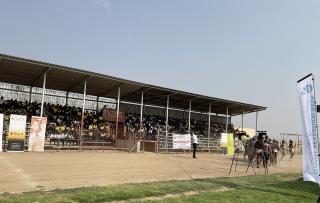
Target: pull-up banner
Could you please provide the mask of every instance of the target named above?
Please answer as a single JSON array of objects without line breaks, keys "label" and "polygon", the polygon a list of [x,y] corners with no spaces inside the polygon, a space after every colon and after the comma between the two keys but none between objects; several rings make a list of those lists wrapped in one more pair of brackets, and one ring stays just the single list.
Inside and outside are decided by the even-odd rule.
[{"label": "pull-up banner", "polygon": [[234,137],[233,134],[229,133],[228,134],[226,133],[221,133],[221,137],[220,146],[221,148],[225,148],[226,150],[227,155],[234,155],[234,149],[235,151],[234,145],[235,145],[234,141]]},{"label": "pull-up banner", "polygon": [[0,152],[4,151],[3,150],[2,148],[3,142],[2,144],[3,136],[3,114],[0,114]]},{"label": "pull-up banner", "polygon": [[10,115],[9,135],[8,138],[8,150],[6,151],[23,152],[24,150],[24,146],[26,131],[26,116],[20,115],[12,115],[14,114]]},{"label": "pull-up banner", "polygon": [[44,147],[46,128],[47,118],[45,117],[40,117],[32,116],[31,123],[30,134],[29,138],[29,142],[28,151],[31,152],[42,152],[44,151]]},{"label": "pull-up banner", "polygon": [[304,181],[310,181],[320,183],[319,174],[319,166],[318,147],[318,143],[317,120],[317,113],[315,95],[315,91],[313,79],[313,75],[311,74],[298,81],[298,89],[299,93],[301,110],[302,122],[302,144],[303,166],[303,173]]}]

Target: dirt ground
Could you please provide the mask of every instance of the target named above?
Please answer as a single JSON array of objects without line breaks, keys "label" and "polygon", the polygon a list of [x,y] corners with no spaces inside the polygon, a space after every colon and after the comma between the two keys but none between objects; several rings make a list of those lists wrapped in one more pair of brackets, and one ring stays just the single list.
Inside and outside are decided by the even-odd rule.
[{"label": "dirt ground", "polygon": [[[61,151],[57,152],[31,153],[29,152],[21,153],[0,153],[0,193],[6,192],[17,193],[31,191],[62,189],[96,186],[103,186],[127,183],[134,183],[154,181],[177,180],[195,178],[203,178],[229,176],[228,175],[232,157],[218,154],[198,153],[198,159],[192,159],[190,153],[178,154],[162,154],[146,153],[134,154],[136,153],[101,151],[85,151],[81,152],[73,151]],[[300,155],[296,155],[294,159],[290,162],[286,156],[277,167],[269,167],[269,173],[286,172],[302,172],[302,161]],[[250,167],[248,173],[245,173],[248,163],[242,161],[244,157],[240,156],[236,173],[233,169],[231,176],[253,175],[253,169]],[[257,174],[264,174],[264,169],[259,169],[255,168]]]}]

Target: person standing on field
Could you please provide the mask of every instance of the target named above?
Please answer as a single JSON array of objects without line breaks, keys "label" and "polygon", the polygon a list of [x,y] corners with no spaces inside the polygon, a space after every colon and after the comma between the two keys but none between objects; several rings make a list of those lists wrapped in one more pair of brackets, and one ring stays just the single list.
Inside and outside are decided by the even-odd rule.
[{"label": "person standing on field", "polygon": [[280,145],[281,157],[281,161],[283,159],[286,154],[286,145],[284,140],[283,139]]},{"label": "person standing on field", "polygon": [[263,136],[260,134],[259,134],[257,139],[254,145],[256,155],[257,167],[258,168],[260,168],[260,164],[264,154],[263,153],[263,147],[264,143]]},{"label": "person standing on field", "polygon": [[192,131],[191,134],[193,148],[193,158],[196,159],[197,157],[196,156],[196,152],[198,143],[198,139],[197,135],[195,135]]},{"label": "person standing on field", "polygon": [[289,158],[290,162],[292,160],[294,156],[295,150],[294,151],[295,146],[292,140],[290,140],[289,145],[289,146],[290,160]]}]

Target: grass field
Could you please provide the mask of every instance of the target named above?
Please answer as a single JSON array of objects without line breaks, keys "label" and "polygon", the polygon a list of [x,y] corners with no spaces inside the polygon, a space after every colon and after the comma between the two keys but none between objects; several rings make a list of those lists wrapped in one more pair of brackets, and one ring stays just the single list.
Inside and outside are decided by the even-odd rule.
[{"label": "grass field", "polygon": [[310,182],[303,182],[300,174],[294,173],[280,173],[279,174],[239,177],[203,179],[194,180],[174,181],[158,182],[134,184],[127,184],[115,186],[85,188],[66,190],[59,190],[47,192],[34,192],[19,194],[9,194],[5,193],[0,195],[0,202],[7,203],[16,202],[20,203],[37,202],[46,202],[50,203],[57,202],[68,202],[72,203],[77,202],[81,203],[114,202],[120,203],[125,202],[188,202],[192,203],[197,202],[280,202],[316,202],[318,195],[320,191],[318,185]]}]

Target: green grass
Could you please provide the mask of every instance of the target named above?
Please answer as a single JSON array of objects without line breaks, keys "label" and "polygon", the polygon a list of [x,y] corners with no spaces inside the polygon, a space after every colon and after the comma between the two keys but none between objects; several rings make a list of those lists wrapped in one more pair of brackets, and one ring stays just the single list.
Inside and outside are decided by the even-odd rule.
[{"label": "green grass", "polygon": [[[149,197],[163,196],[167,194],[181,194],[190,191],[200,191],[200,194],[188,196],[183,195],[179,197],[147,202],[188,202],[192,203],[197,202],[250,202],[288,202],[292,203],[301,202],[316,202],[318,195],[320,191],[318,185],[310,182],[303,182],[301,176],[295,173],[285,174],[280,174],[226,178],[201,179],[197,180],[173,181],[133,184],[128,184],[116,186],[84,188],[68,190],[60,190],[48,192],[33,192],[21,194],[4,194],[0,195],[0,203],[4,203],[19,202],[23,203],[34,202],[44,202],[48,203],[63,202],[95,203],[135,199],[141,199]],[[213,191],[223,187],[231,189],[228,191],[218,192]],[[134,201],[139,203],[139,200]]]}]

